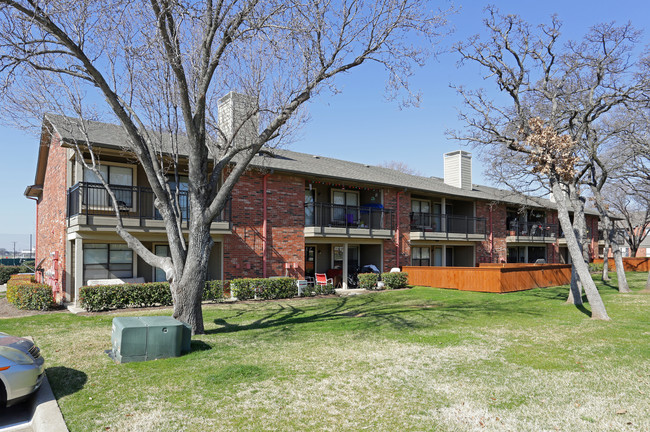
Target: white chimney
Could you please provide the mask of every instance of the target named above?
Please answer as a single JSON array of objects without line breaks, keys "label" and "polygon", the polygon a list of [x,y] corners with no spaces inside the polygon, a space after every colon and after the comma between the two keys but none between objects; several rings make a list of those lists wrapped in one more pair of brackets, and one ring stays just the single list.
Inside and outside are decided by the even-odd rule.
[{"label": "white chimney", "polygon": [[460,150],[455,151],[444,154],[444,183],[459,188],[468,190],[472,190],[472,168],[471,153]]},{"label": "white chimney", "polygon": [[250,145],[252,141],[258,137],[258,119],[257,108],[255,99],[249,96],[231,91],[226,95],[219,99],[218,103],[219,127],[229,141],[236,135],[234,140],[237,147]]}]

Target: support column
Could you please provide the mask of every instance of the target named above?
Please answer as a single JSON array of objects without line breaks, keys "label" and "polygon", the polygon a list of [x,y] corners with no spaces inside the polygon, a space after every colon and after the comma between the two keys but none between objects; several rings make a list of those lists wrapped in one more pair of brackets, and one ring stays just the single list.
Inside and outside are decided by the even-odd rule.
[{"label": "support column", "polygon": [[344,243],[343,246],[343,253],[342,274],[342,288],[344,289],[348,289],[348,282],[347,284],[348,276],[348,243]]},{"label": "support column", "polygon": [[74,294],[74,303],[75,307],[81,307],[79,300],[79,289],[83,284],[83,239],[78,237],[74,240],[75,256],[75,274],[74,281],[75,279]]}]

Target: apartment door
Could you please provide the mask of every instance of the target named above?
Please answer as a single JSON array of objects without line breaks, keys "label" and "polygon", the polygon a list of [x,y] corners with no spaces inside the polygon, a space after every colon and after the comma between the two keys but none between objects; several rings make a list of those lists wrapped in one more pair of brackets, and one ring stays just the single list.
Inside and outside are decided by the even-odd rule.
[{"label": "apartment door", "polygon": [[315,278],[316,260],[316,246],[306,246],[305,251],[305,276]]}]

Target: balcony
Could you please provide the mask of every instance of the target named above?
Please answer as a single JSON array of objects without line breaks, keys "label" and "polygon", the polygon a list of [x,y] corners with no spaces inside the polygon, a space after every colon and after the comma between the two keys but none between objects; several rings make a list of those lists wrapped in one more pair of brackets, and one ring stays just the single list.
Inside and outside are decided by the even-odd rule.
[{"label": "balcony", "polygon": [[558,226],[555,224],[549,224],[541,222],[529,222],[525,223],[521,222],[511,222],[507,233],[506,242],[513,243],[521,242],[530,243],[554,243],[558,237]]},{"label": "balcony", "polygon": [[363,238],[375,238],[388,239],[393,236],[395,224],[395,211],[381,208],[375,205],[352,206],[323,203],[306,203],[305,208],[305,237],[340,237]]},{"label": "balcony", "polygon": [[410,215],[411,225],[410,234],[411,240],[435,240],[482,241],[487,238],[486,223],[486,219],[466,216],[412,212]]},{"label": "balcony", "polygon": [[[66,213],[69,227],[89,226],[98,227],[114,227],[116,223],[116,218],[109,194],[101,183],[88,183],[80,182],[68,189]],[[125,228],[165,231],[165,227],[160,214],[154,206],[154,195],[151,187],[133,186],[109,185],[115,195]],[[213,220],[211,228],[213,233],[230,233],[231,227],[231,200],[229,199],[222,213]],[[181,191],[179,195],[179,202],[183,219],[182,223],[185,227],[189,227],[188,208],[188,196],[186,191]]]}]

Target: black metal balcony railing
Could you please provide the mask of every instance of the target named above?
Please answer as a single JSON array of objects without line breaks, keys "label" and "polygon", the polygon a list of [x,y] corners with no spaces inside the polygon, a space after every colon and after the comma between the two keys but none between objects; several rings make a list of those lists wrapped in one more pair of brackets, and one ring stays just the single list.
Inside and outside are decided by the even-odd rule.
[{"label": "black metal balcony railing", "polygon": [[443,214],[436,214],[416,212],[410,212],[411,227],[411,231],[416,232],[429,232],[444,233],[448,238],[450,234],[460,234],[465,235],[468,240],[470,235],[487,235],[486,226],[486,219],[466,216]]},{"label": "black metal balcony railing", "polygon": [[[67,218],[82,215],[114,216],[115,212],[111,202],[110,196],[101,183],[79,182],[67,190]],[[154,205],[154,195],[152,189],[148,187],[134,186],[110,185],[111,189],[114,193],[122,217],[140,219],[141,225],[144,220],[162,220],[162,217]],[[179,203],[184,223],[189,225],[188,210],[188,196],[186,191],[180,191],[179,196]],[[229,199],[222,213],[215,218],[213,222],[231,222],[231,199]]]},{"label": "black metal balcony railing", "polygon": [[323,203],[307,203],[305,206],[305,227],[320,227],[321,229],[325,227],[362,228],[373,230],[389,230],[393,231],[395,226],[395,214],[393,210],[384,209],[371,206],[351,206]]},{"label": "black metal balcony railing", "polygon": [[526,239],[535,238],[541,238],[542,240],[551,239],[556,239],[558,235],[558,226],[555,224],[549,224],[541,222],[516,222],[512,221],[508,229],[508,236],[522,237],[526,237]]}]

